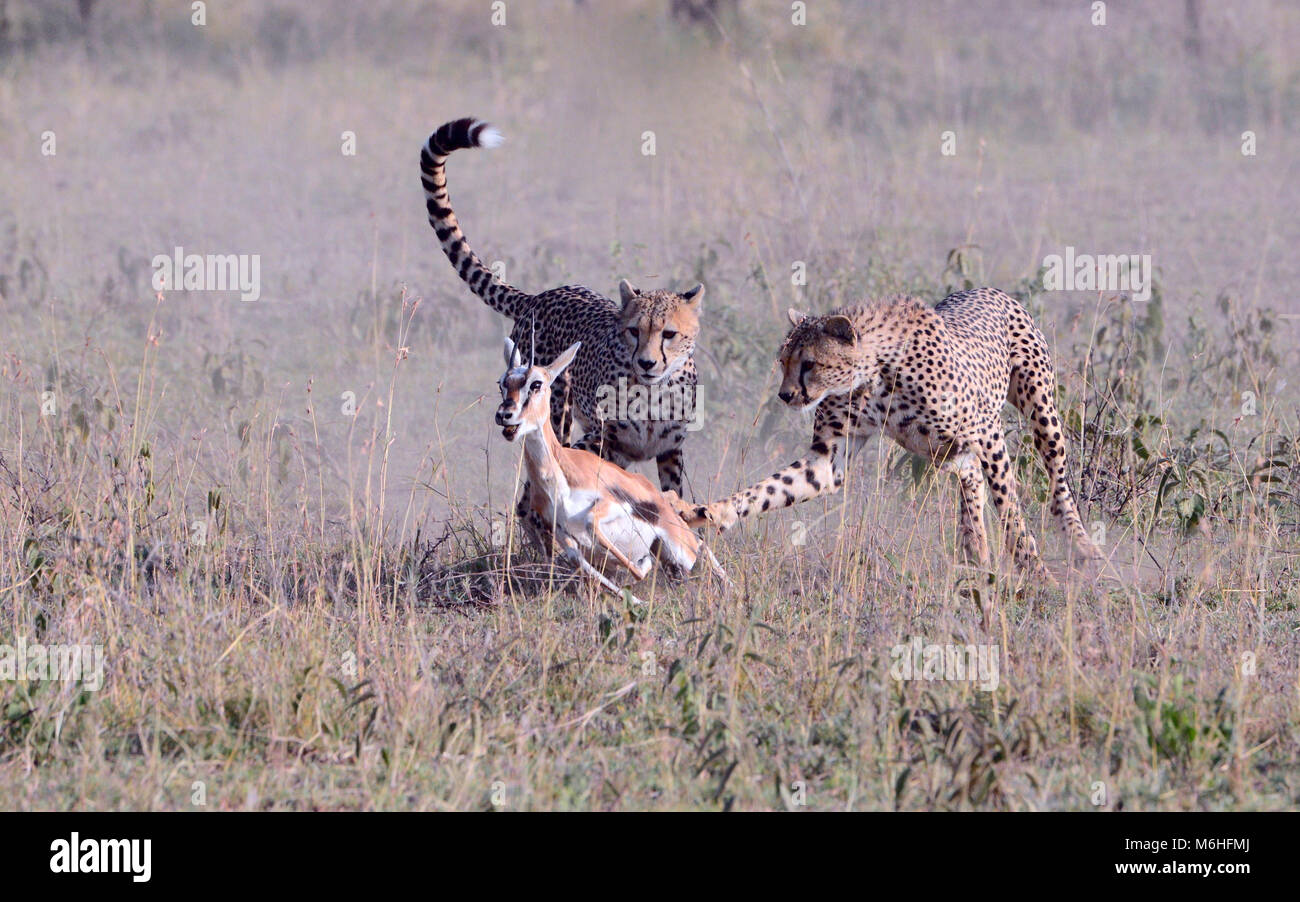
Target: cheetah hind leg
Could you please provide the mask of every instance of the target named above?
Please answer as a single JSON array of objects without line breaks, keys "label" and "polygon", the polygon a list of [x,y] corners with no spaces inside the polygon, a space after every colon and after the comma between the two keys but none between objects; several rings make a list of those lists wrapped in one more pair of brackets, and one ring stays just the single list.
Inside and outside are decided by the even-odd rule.
[{"label": "cheetah hind leg", "polygon": [[989,570],[990,556],[984,520],[986,494],[985,479],[980,463],[974,454],[965,454],[955,468],[960,483],[960,528],[964,549],[968,558],[982,570]]},{"label": "cheetah hind leg", "polygon": [[1050,586],[1057,584],[1040,557],[1035,540],[1028,530],[1017,496],[1017,482],[1004,441],[998,430],[993,429],[976,450],[982,472],[989,484],[995,507],[998,513],[1005,545],[1012,554],[1015,564],[1026,572],[1031,579]]},{"label": "cheetah hind leg", "polygon": [[1032,320],[1021,311],[1018,333],[1021,337],[1013,347],[1008,397],[1031,427],[1035,446],[1043,462],[1051,483],[1050,509],[1077,557],[1087,560],[1099,559],[1101,555],[1083,526],[1077,505],[1066,478],[1066,443],[1063,424],[1055,404],[1055,374],[1046,342]]}]

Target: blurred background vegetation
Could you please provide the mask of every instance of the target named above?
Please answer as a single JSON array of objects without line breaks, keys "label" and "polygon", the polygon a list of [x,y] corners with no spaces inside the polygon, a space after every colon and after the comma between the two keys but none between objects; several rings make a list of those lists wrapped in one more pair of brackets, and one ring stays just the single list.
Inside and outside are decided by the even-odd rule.
[{"label": "blurred background vegetation", "polygon": [[[426,229],[414,161],[420,140],[443,120],[470,113],[494,121],[509,137],[500,152],[458,155],[448,167],[452,197],[473,246],[527,291],[575,281],[610,294],[621,276],[649,285],[707,284],[704,376],[721,398],[746,389],[758,406],[787,305],[823,309],[885,291],[910,290],[934,299],[968,281],[1014,289],[1033,285],[1042,257],[1072,244],[1082,252],[1153,254],[1163,299],[1162,326],[1182,333],[1188,309],[1214,311],[1221,295],[1246,308],[1289,309],[1297,282],[1295,113],[1300,92],[1300,10],[1285,2],[1111,4],[1100,27],[1087,3],[809,3],[803,26],[791,4],[772,0],[506,3],[499,10],[482,3],[225,2],[206,5],[200,27],[190,3],[125,0],[111,3],[7,0],[0,15],[0,287],[6,339],[31,371],[95,380],[76,356],[90,342],[129,371],[154,315],[162,338],[157,364],[174,386],[158,417],[173,428],[234,428],[274,405],[291,422],[309,381],[330,401],[384,380],[401,317],[401,291],[422,299],[403,341],[413,349],[391,413],[402,438],[392,449],[409,473],[433,429],[431,391],[451,414],[493,388],[500,321],[458,282]],[[199,253],[261,254],[263,301],[176,292],[154,313],[148,261],[178,245]],[[1041,300],[1047,328],[1089,328],[1097,299],[1069,292]],[[447,427],[446,437],[504,455],[479,409]],[[338,403],[318,424],[325,448],[351,428]],[[1258,156],[1240,154],[1245,130],[1257,133]],[[44,131],[56,133],[57,156],[40,154]],[[795,261],[807,264],[807,286],[790,284]],[[956,155],[939,154],[943,132],[955,133]],[[356,156],[341,153],[343,132],[356,134]],[[656,155],[642,155],[643,133],[654,132]]]}]

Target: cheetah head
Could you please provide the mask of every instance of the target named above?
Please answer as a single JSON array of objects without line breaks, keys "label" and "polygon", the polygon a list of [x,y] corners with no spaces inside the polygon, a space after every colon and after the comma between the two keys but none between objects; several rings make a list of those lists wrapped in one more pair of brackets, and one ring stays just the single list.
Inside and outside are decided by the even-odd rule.
[{"label": "cheetah head", "polygon": [[785,404],[805,410],[813,409],[828,395],[845,394],[855,389],[857,379],[858,337],[852,321],[846,316],[834,313],[823,316],[810,316],[791,309],[789,315],[793,327],[787,336],[779,356],[783,375],[782,384],[778,395]]},{"label": "cheetah head", "polygon": [[621,319],[621,338],[631,355],[633,371],[640,382],[651,385],[665,381],[680,369],[692,356],[699,329],[699,319],[704,288],[700,284],[681,294],[665,290],[641,291],[624,279],[619,286],[622,304]]}]

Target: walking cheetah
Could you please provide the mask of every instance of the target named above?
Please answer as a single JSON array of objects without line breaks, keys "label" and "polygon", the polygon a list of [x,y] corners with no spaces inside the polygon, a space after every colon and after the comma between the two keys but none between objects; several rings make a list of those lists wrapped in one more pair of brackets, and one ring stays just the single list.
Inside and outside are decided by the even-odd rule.
[{"label": "walking cheetah", "polygon": [[1035,444],[1051,479],[1051,510],[1080,558],[1099,556],[1084,529],[1065,475],[1066,443],[1054,401],[1055,379],[1046,341],[1020,303],[997,289],[981,288],[952,294],[933,308],[914,298],[897,297],[816,317],[789,310],[792,326],[779,355],[784,376],[778,397],[791,407],[816,411],[810,454],[757,484],[717,503],[679,506],[691,526],[711,523],[725,530],[754,511],[785,507],[841,488],[844,459],[880,429],[905,448],[960,476],[961,530],[966,553],[987,568],[989,551],[983,520],[986,478],[1017,564],[1041,575],[1045,573],[1017,502],[1015,477],[1003,436],[1001,410],[1009,399],[1032,424]]},{"label": "walking cheetah", "polygon": [[[553,426],[561,441],[594,452],[624,468],[637,461],[655,460],[661,488],[681,494],[683,465],[682,447],[695,398],[697,375],[693,357],[704,291],[702,284],[680,294],[664,290],[640,291],[624,279],[619,285],[621,305],[583,286],[565,286],[531,295],[498,279],[470,248],[450,205],[445,172],[446,158],[457,149],[499,146],[501,134],[481,119],[464,118],[444,124],[429,137],[421,152],[421,171],[430,222],[449,261],[469,287],[493,309],[515,321],[510,337],[526,360],[553,360],[577,341],[582,348],[552,393],[551,414]],[[621,386],[656,386],[657,397],[685,398],[681,404],[625,405],[627,410],[609,409]]]}]

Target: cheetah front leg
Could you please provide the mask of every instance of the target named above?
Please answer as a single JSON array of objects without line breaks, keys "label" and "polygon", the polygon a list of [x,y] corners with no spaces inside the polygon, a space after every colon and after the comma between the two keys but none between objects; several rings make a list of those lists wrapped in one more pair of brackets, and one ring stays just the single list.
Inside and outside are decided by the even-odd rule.
[{"label": "cheetah front leg", "polygon": [[671,491],[680,496],[682,491],[684,465],[683,460],[683,452],[679,442],[677,447],[656,457],[656,462],[661,490],[666,493]]},{"label": "cheetah front leg", "polygon": [[524,494],[515,508],[515,518],[524,527],[524,535],[540,555],[550,558],[555,536],[550,524],[545,518],[532,508],[528,502],[528,486],[525,482],[524,489]]},{"label": "cheetah front leg", "polygon": [[554,524],[532,507],[532,483],[525,477],[521,493],[515,507],[515,518],[522,528],[524,536],[537,553],[548,559],[554,555],[555,543]]},{"label": "cheetah front leg", "polygon": [[809,456],[796,461],[762,481],[727,498],[707,505],[682,506],[677,510],[692,527],[709,523],[724,531],[752,513],[787,507],[825,494],[837,492],[843,483],[843,463],[840,457],[845,435],[845,425],[849,420],[849,396],[834,396],[824,400],[816,409],[813,438]]}]

